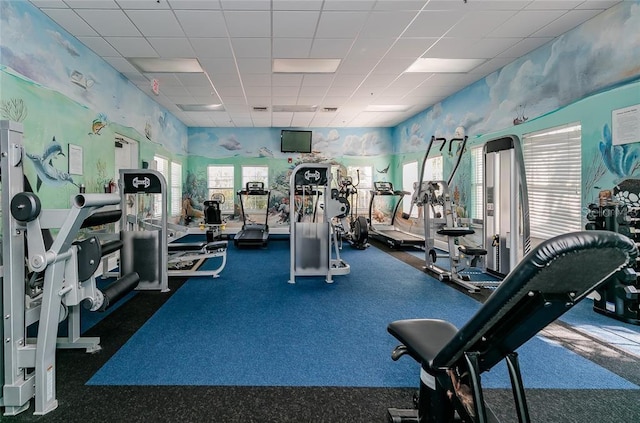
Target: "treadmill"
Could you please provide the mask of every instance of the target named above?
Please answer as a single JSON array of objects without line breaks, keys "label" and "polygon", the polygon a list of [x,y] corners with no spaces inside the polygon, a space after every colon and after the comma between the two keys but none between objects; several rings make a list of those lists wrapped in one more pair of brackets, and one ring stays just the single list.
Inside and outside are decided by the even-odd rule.
[{"label": "treadmill", "polygon": [[[241,230],[234,236],[234,245],[237,247],[267,247],[269,233],[268,222],[270,191],[265,189],[263,182],[247,182],[245,188],[237,193],[240,201],[241,211],[243,219],[243,225]],[[247,218],[244,199],[257,196],[266,197],[266,203],[264,203],[265,214],[264,223],[259,223]],[[255,204],[255,210],[260,211],[259,205]]]},{"label": "treadmill", "polygon": [[[392,248],[415,247],[419,248],[424,247],[425,243],[424,236],[417,235],[412,233],[401,230],[394,225],[398,210],[404,196],[411,194],[405,191],[394,190],[391,182],[382,181],[374,182],[374,190],[371,191],[371,195],[369,207],[369,237],[376,239],[387,244]],[[392,212],[390,224],[375,224],[373,217],[373,207],[376,196],[393,196],[399,198]]]}]

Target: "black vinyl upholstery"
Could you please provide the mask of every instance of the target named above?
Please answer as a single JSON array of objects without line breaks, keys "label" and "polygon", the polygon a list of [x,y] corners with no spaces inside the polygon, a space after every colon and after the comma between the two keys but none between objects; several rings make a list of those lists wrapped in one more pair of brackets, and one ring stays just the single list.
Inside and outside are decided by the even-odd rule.
[{"label": "black vinyl upholstery", "polygon": [[480,354],[479,367],[480,372],[488,370],[564,313],[618,270],[634,262],[638,254],[637,246],[628,238],[617,233],[605,231],[585,231],[561,235],[542,243],[532,251],[517,265],[469,322],[457,331],[451,323],[433,319],[416,319],[396,321],[388,325],[388,331],[402,343],[414,359],[433,369],[448,369],[463,359],[464,353],[472,351]]}]

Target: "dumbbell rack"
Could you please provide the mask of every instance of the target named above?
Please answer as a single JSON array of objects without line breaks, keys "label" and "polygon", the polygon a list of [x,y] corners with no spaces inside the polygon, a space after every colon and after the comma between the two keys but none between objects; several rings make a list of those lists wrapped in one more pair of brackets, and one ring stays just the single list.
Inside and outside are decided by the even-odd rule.
[{"label": "dumbbell rack", "polygon": [[[626,268],[619,271],[612,276],[610,281],[597,290],[599,298],[594,299],[593,310],[599,313],[631,324],[640,325],[640,263],[636,262],[634,268]],[[585,224],[587,230],[606,230],[620,233],[630,238],[640,245],[640,207],[631,207],[618,201],[606,200],[596,204],[590,204],[587,216],[589,223]]]}]

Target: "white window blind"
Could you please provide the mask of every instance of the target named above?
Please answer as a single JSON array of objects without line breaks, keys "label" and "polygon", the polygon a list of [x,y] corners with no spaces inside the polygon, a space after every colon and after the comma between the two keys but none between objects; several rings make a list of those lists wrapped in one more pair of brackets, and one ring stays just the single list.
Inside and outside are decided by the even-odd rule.
[{"label": "white window blind", "polygon": [[208,182],[207,182],[209,198],[212,198],[212,194],[222,194],[224,197],[224,202],[220,207],[220,211],[232,213],[234,208],[234,201],[235,197],[234,188],[234,165],[212,165],[207,167]]},{"label": "white window blind", "polygon": [[471,148],[471,175],[472,179],[471,184],[471,219],[483,219],[483,209],[484,169],[483,146],[480,146]]},{"label": "white window blind", "polygon": [[181,164],[176,162],[171,162],[171,184],[170,182],[171,189],[171,216],[179,216],[181,212],[182,192],[182,168]]},{"label": "white window blind", "polygon": [[581,230],[581,125],[576,123],[542,131],[523,135],[523,151],[529,200],[531,237],[543,240],[565,233]]},{"label": "white window blind", "polygon": [[[167,182],[169,181],[169,174],[168,161],[166,158],[159,156],[154,156],[155,167],[158,172],[161,173]],[[162,197],[158,194],[153,194],[153,202],[154,206],[153,211],[153,216],[158,217],[162,216],[162,214],[167,212],[166,210],[162,210]]]}]

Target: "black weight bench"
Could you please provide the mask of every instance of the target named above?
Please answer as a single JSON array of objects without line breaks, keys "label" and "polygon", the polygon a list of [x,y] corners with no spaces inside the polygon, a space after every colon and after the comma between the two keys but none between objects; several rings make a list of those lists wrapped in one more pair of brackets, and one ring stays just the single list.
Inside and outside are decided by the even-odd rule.
[{"label": "black weight bench", "polygon": [[390,408],[388,412],[389,422],[446,423],[456,421],[485,423],[499,421],[483,400],[481,375],[505,358],[510,376],[519,423],[530,422],[516,350],[550,323],[554,321],[596,288],[607,281],[611,275],[635,262],[638,252],[634,242],[621,234],[605,231],[588,231],[562,235],[542,243],[516,266],[473,317],[459,330],[449,322],[433,319],[415,319],[395,321],[388,325],[388,331],[402,343],[391,353],[394,361],[406,353],[421,364],[420,385],[416,409],[406,410]]},{"label": "black weight bench", "polygon": [[[195,276],[210,276],[216,278],[226,265],[226,254],[228,245],[227,241],[200,241],[195,242],[173,242],[168,244],[168,276],[188,277]],[[203,267],[207,259],[219,257],[222,259],[220,265],[214,269]]]}]

